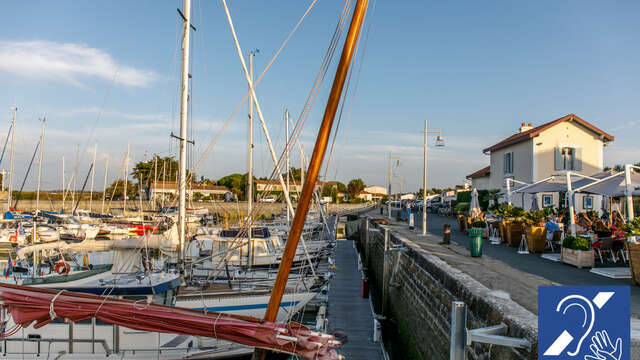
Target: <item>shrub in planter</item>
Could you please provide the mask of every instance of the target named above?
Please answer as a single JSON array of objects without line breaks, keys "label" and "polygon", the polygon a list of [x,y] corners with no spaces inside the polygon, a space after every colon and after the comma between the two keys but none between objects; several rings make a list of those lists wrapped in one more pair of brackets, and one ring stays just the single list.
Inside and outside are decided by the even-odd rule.
[{"label": "shrub in planter", "polygon": [[472,222],[472,228],[480,228],[482,229],[486,228],[486,223],[483,221],[476,221]]},{"label": "shrub in planter", "polygon": [[454,211],[459,212],[467,212],[469,209],[470,202],[458,202],[454,207]]},{"label": "shrub in planter", "polygon": [[576,266],[580,268],[585,267],[592,267],[595,265],[594,254],[588,239],[571,236],[567,236],[564,240],[562,246],[562,262]]}]

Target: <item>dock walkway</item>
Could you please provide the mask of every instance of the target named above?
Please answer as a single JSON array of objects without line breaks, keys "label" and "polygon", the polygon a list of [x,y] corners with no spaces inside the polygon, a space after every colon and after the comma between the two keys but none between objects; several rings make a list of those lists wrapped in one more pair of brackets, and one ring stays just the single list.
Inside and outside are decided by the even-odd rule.
[{"label": "dock walkway", "polygon": [[346,341],[339,351],[348,360],[369,360],[384,359],[381,344],[373,342],[373,315],[369,299],[363,299],[361,295],[361,275],[358,269],[358,259],[356,251],[353,246],[353,241],[347,240],[337,241],[337,248],[335,254],[335,264],[337,268],[333,277],[328,294],[329,298],[328,316],[329,333],[340,332],[346,334]]}]

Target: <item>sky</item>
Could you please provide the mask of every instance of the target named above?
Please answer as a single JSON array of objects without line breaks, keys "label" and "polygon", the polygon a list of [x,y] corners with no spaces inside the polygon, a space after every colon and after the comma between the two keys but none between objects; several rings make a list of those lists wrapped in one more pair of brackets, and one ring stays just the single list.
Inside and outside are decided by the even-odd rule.
[{"label": "sky", "polygon": [[[541,124],[573,112],[617,138],[605,151],[605,165],[639,161],[640,147],[636,135],[640,128],[638,101],[640,93],[640,2],[632,1],[555,0],[530,2],[500,1],[411,1],[395,2],[371,0],[326,180],[362,178],[366,184],[386,185],[389,153],[401,161],[394,169],[394,190],[414,191],[422,187],[423,123],[428,120],[430,130],[441,130],[446,147],[428,148],[428,187],[446,187],[462,183],[466,175],[489,164],[489,159],[481,150],[516,132],[521,122]],[[5,17],[0,25],[0,141],[4,144],[14,107],[18,108],[15,138],[14,187],[21,185],[41,132],[41,118],[46,118],[42,180],[43,189],[61,189],[63,155],[67,183],[77,169],[77,188],[81,187],[97,145],[95,188],[101,191],[108,157],[108,184],[117,178],[130,143],[130,164],[153,157],[176,155],[176,142],[168,136],[179,131],[179,96],[181,20],[175,8],[182,8],[182,1],[26,1],[5,3]],[[192,35],[190,138],[194,139],[190,164],[197,161],[246,94],[247,86],[221,1],[192,0],[192,22],[197,29]],[[255,90],[276,151],[281,152],[284,144],[284,109],[297,120],[315,80],[345,2],[318,0]],[[229,8],[244,55],[256,48],[255,71],[259,75],[313,0],[268,1],[228,0]],[[204,157],[197,174],[214,180],[231,173],[247,171],[247,107],[244,103],[211,152]],[[308,157],[311,153],[339,55],[335,57],[300,137]],[[267,176],[273,168],[263,132],[254,124],[255,176]],[[37,158],[25,188],[36,188]],[[297,149],[291,156],[292,165],[299,166],[300,159]],[[0,168],[9,169],[8,148]]]}]

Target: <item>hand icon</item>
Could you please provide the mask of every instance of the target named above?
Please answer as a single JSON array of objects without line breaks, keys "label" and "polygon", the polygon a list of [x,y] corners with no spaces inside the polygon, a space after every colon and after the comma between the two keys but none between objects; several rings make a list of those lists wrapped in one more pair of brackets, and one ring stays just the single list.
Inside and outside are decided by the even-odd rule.
[{"label": "hand icon", "polygon": [[591,337],[592,343],[590,346],[590,349],[595,356],[585,355],[585,360],[620,360],[622,356],[622,339],[618,338],[614,346],[606,330],[601,331],[603,332],[596,332],[594,336]]}]

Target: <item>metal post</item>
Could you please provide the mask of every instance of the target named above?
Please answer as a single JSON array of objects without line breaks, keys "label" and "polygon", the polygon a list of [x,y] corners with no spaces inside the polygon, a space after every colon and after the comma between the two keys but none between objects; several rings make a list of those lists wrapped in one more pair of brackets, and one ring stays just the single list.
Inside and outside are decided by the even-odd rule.
[{"label": "metal post", "polygon": [[388,177],[388,192],[387,197],[388,219],[391,220],[391,202],[392,182],[392,152],[389,152],[389,156]]},{"label": "metal post", "polygon": [[186,207],[186,166],[187,156],[186,152],[187,130],[188,98],[189,57],[190,45],[190,22],[191,4],[190,0],[184,0],[183,7],[184,20],[183,25],[182,54],[181,102],[180,117],[180,132],[179,147],[180,151],[179,162],[179,209],[178,220],[179,242],[179,263],[182,271],[182,262],[184,255],[184,247],[186,227],[185,215]]},{"label": "metal post", "polygon": [[69,338],[68,349],[69,353],[71,354],[74,352],[73,343],[74,336],[73,321],[69,320],[68,321],[68,340]]},{"label": "metal post", "polygon": [[65,180],[65,165],[64,156],[63,154],[61,158],[62,162],[62,205],[62,209],[60,210],[64,210],[65,204],[66,195]]},{"label": "metal post", "polygon": [[106,195],[107,181],[108,168],[109,158],[108,153],[106,157],[105,168],[104,178],[103,187],[103,193],[102,204],[101,213],[104,214],[104,208]]},{"label": "metal post", "polygon": [[389,252],[390,230],[385,227],[384,230],[385,231],[384,236],[384,244],[383,267],[383,272],[382,295],[382,311],[383,315],[387,315],[388,291],[389,266]]},{"label": "metal post", "polygon": [[36,215],[38,214],[39,208],[40,188],[41,180],[42,160],[43,156],[44,140],[44,135],[46,120],[46,118],[43,118],[42,123],[41,135],[40,140],[40,149],[39,160],[38,177],[37,184],[36,207]]},{"label": "metal post", "polygon": [[625,164],[625,191],[627,206],[627,214],[629,223],[634,219],[634,213],[632,193],[633,191],[631,181],[631,164]]},{"label": "metal post", "polygon": [[[249,101],[248,130],[248,174],[247,207],[247,217],[248,229],[247,233],[248,239],[248,260],[247,262],[250,270],[252,266],[253,249],[252,232],[252,228],[251,226],[252,222],[253,200],[253,99],[251,96]],[[249,70],[251,81],[253,81],[253,58],[255,54],[253,51],[249,53]]]},{"label": "metal post", "polygon": [[512,179],[508,178],[506,180],[507,199],[507,201],[508,205],[512,205],[511,196],[511,180]]},{"label": "metal post", "polygon": [[427,133],[428,129],[427,124],[427,120],[425,120],[424,129],[424,133],[423,156],[423,194],[422,217],[422,235],[426,237],[427,231],[427,215],[426,210],[427,198],[427,194],[426,190],[427,186]]},{"label": "metal post", "polygon": [[455,301],[452,303],[451,320],[451,328],[450,351],[450,360],[465,360],[466,358],[465,350],[466,344],[466,307],[465,302]]},{"label": "metal post", "polygon": [[370,254],[369,249],[370,236],[369,231],[370,226],[368,217],[365,217],[365,250],[364,248],[365,256],[365,267],[368,267]]},{"label": "metal post", "polygon": [[89,208],[89,212],[93,211],[92,210],[92,202],[94,186],[95,170],[95,166],[97,151],[97,142],[94,146],[93,159],[91,173],[91,184],[90,191]]},{"label": "metal post", "polygon": [[575,217],[574,219],[575,214],[574,205],[574,194],[572,189],[571,176],[571,172],[567,171],[566,175],[567,187],[567,196],[569,204],[569,209],[570,223],[571,233],[574,237],[576,235],[575,222]]},{"label": "metal post", "polygon": [[[289,114],[288,109],[285,109],[285,156],[286,164],[285,168],[286,170],[286,182],[287,192],[290,192],[290,168],[289,145]],[[287,206],[286,218],[288,227],[290,224],[290,219],[291,215],[290,210]],[[301,166],[301,171],[304,171],[302,164]],[[302,185],[302,179],[301,182]]]},{"label": "metal post", "polygon": [[10,160],[9,177],[8,188],[7,207],[7,211],[10,211],[10,205],[12,200],[12,196],[13,174],[14,166],[13,168],[14,156],[14,148],[15,132],[16,130],[15,125],[17,112],[17,108],[18,107],[14,108],[11,129],[11,143]]}]

